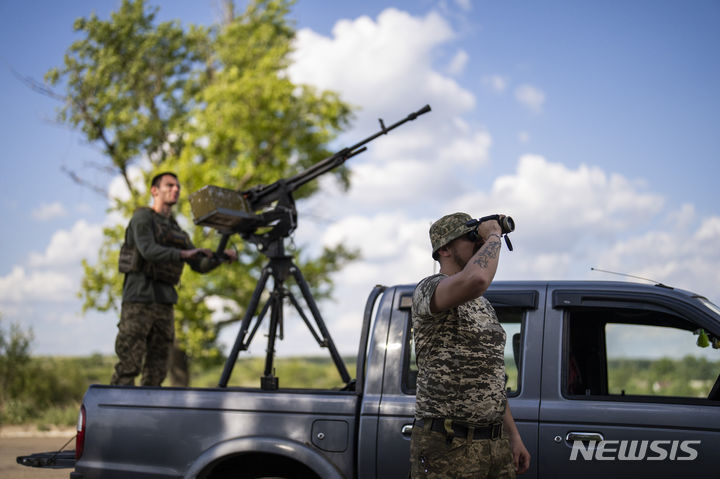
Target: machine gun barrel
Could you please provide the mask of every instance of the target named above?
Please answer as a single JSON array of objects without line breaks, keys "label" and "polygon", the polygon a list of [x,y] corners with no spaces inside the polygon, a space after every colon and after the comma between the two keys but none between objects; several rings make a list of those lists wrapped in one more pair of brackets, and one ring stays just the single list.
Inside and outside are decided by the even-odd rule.
[{"label": "machine gun barrel", "polygon": [[[427,105],[388,127],[380,118],[380,131],[349,147],[345,148],[291,177],[281,179],[269,185],[259,185],[243,191],[237,191],[210,185],[204,187],[190,195],[190,201],[195,219],[195,224],[215,228],[223,235],[217,254],[221,254],[229,236],[236,233],[242,234],[247,241],[268,243],[280,237],[286,237],[295,229],[297,222],[297,213],[294,202],[293,192],[303,185],[325,173],[341,165],[348,159],[367,150],[366,144],[404,124],[431,110],[431,106]],[[258,228],[272,225],[271,232],[256,233]]]},{"label": "machine gun barrel", "polygon": [[341,165],[348,159],[366,150],[366,144],[409,121],[415,120],[419,116],[432,110],[428,104],[419,110],[410,114],[405,118],[391,125],[386,127],[382,119],[379,119],[381,130],[359,142],[343,149],[290,178],[279,180],[270,185],[257,187],[241,192],[242,196],[246,198],[255,211],[280,199],[289,192],[294,191],[303,185],[325,173]]}]

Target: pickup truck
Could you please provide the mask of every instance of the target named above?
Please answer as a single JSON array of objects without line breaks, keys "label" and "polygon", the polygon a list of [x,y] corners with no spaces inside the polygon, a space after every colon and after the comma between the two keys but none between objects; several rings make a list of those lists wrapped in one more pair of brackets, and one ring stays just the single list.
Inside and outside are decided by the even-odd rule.
[{"label": "pickup truck", "polygon": [[[486,293],[506,331],[507,390],[512,413],[532,458],[530,470],[520,477],[553,479],[719,477],[720,461],[720,309],[702,296],[664,286],[622,282],[584,282],[496,281]],[[376,286],[370,295],[363,317],[355,379],[342,390],[266,390],[247,388],[170,388],[91,386],[85,395],[79,419],[73,479],[130,477],[135,478],[408,478],[409,446],[414,414],[416,370],[410,313],[414,284],[390,287]],[[33,466],[33,456],[19,457],[18,462]]]}]

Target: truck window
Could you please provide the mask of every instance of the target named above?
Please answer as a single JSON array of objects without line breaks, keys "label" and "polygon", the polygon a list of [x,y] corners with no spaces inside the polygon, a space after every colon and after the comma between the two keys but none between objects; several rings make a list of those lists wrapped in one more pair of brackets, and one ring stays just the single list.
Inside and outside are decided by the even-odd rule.
[{"label": "truck window", "polygon": [[686,319],[663,312],[648,310],[603,309],[597,310],[567,311],[563,386],[567,396],[574,399],[593,398],[676,401],[707,400],[720,374],[720,349],[713,348],[714,332],[706,331]]},{"label": "truck window", "polygon": [[[518,395],[520,386],[519,380],[522,363],[523,323],[525,312],[523,308],[509,307],[496,308],[496,312],[506,334],[505,357],[505,364],[507,380],[507,390],[508,396]],[[417,367],[411,320],[408,322],[408,330],[405,336],[407,342],[404,349],[405,353],[403,364],[403,380],[402,389],[405,394],[414,395],[416,391]]]}]

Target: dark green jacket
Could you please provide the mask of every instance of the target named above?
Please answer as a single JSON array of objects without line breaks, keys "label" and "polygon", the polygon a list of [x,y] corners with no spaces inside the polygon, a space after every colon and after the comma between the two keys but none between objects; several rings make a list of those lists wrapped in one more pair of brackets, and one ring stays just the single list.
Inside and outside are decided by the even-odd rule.
[{"label": "dark green jacket", "polygon": [[[180,256],[180,248],[160,244],[156,241],[154,222],[162,222],[167,226],[181,231],[175,220],[157,213],[150,208],[140,208],[135,211],[126,230],[126,241],[128,245],[136,247],[145,261],[155,263],[183,261]],[[157,281],[141,272],[131,272],[126,274],[123,287],[123,302],[160,303],[173,304],[177,303],[178,296],[173,285],[161,281]],[[209,272],[220,264],[219,260],[202,255],[198,255],[186,261],[194,271],[202,273]],[[188,238],[186,249],[195,248]]]}]

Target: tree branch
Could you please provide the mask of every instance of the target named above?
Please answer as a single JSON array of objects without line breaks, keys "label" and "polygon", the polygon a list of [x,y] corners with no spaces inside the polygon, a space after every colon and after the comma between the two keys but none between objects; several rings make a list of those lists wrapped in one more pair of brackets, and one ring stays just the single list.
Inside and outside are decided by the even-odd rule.
[{"label": "tree branch", "polygon": [[14,76],[31,89],[43,95],[62,102],[64,102],[68,99],[66,97],[56,93],[43,83],[36,80],[31,77],[22,75],[12,68],[11,70]]},{"label": "tree branch", "polygon": [[103,188],[93,184],[83,179],[73,171],[64,166],[61,166],[61,170],[70,177],[73,181],[79,185],[86,187],[90,189],[94,192],[106,198],[108,194],[107,190]]},{"label": "tree branch", "polygon": [[237,322],[241,321],[243,319],[239,316],[233,316],[227,319],[218,321],[213,323],[213,325],[215,329],[216,334],[217,334],[225,327]]}]

